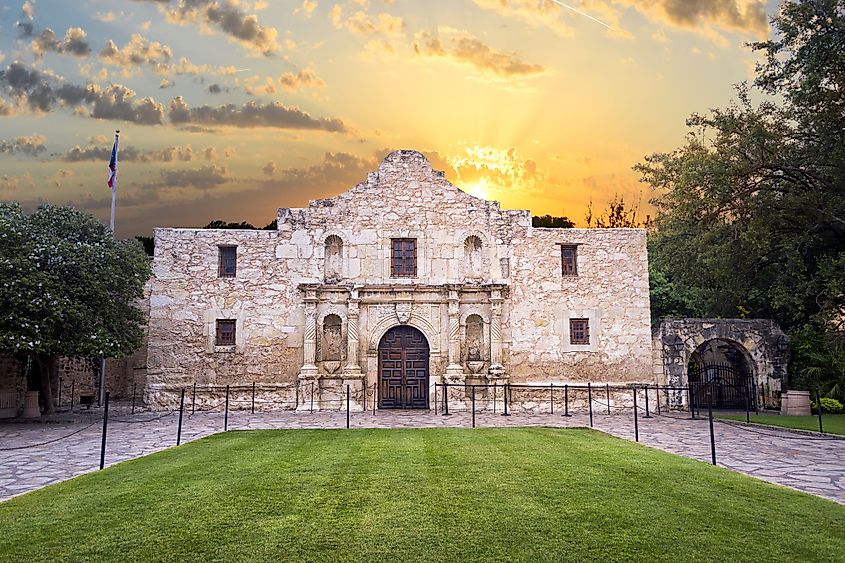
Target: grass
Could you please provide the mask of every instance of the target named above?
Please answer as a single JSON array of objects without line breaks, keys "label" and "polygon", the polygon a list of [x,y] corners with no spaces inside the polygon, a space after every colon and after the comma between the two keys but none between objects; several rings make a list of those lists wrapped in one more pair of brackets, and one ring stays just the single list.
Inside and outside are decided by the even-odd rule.
[{"label": "grass", "polygon": [[[818,432],[819,428],[819,423],[817,415],[806,416],[762,415],[750,414],[750,423],[783,427],[787,428],[808,430]],[[823,429],[825,433],[845,435],[845,415],[839,415],[823,414]],[[747,417],[744,413],[740,415],[719,415],[718,418],[734,420],[745,422]]]},{"label": "grass", "polygon": [[0,561],[56,560],[298,560],[543,561],[582,560],[748,561],[843,560],[845,556],[845,506],[588,430],[529,428],[494,429],[313,430],[228,432],[124,463],[0,503]]}]

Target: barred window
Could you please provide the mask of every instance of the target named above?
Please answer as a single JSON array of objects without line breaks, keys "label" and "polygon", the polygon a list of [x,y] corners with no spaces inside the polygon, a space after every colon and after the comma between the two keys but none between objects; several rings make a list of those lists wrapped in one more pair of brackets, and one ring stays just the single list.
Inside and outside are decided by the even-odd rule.
[{"label": "barred window", "polygon": [[391,267],[392,277],[416,277],[417,273],[417,264],[416,239],[406,238],[391,239]]},{"label": "barred window", "polygon": [[561,253],[562,275],[567,276],[573,276],[578,275],[577,268],[577,245],[561,245]]},{"label": "barred window", "polygon": [[217,320],[216,329],[216,346],[230,346],[235,345],[236,325],[236,320]]},{"label": "barred window", "polygon": [[570,319],[570,344],[575,345],[590,345],[589,319],[583,318]]},{"label": "barred window", "polygon": [[219,264],[218,277],[236,277],[237,250],[237,246],[219,246]]}]

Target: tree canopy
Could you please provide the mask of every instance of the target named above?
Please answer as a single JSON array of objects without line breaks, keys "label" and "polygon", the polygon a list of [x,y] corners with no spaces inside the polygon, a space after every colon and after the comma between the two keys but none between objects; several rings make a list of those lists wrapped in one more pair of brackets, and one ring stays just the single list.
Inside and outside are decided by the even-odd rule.
[{"label": "tree canopy", "polygon": [[[652,203],[657,211],[650,246],[654,316],[675,315],[773,318],[793,336],[794,368],[805,370],[811,349],[830,345],[830,338],[845,317],[845,96],[845,3],[841,0],[808,0],[786,3],[773,22],[777,38],[749,46],[765,55],[753,86],[738,85],[736,100],[728,107],[689,117],[687,143],[669,153],[655,153],[634,167],[656,191]],[[667,292],[654,291],[672,287],[671,297]],[[756,103],[751,100],[759,95],[765,99]]]},{"label": "tree canopy", "polygon": [[532,227],[557,228],[571,228],[575,227],[575,223],[566,216],[553,216],[548,214],[541,216],[532,216]]},{"label": "tree canopy", "polygon": [[52,410],[52,390],[56,358],[60,356],[120,357],[131,353],[141,345],[143,315],[134,303],[143,296],[143,288],[151,274],[150,264],[141,243],[135,240],[115,241],[109,229],[93,217],[71,208],[43,205],[28,215],[16,204],[2,203],[0,207],[0,279],[5,280],[0,286],[0,351],[32,354],[42,372],[42,390],[47,410]]}]

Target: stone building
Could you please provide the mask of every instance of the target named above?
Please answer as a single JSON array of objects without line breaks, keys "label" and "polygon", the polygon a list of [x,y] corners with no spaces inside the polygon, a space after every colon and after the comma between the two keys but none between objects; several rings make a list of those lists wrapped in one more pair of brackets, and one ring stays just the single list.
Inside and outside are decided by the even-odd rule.
[{"label": "stone building", "polygon": [[154,277],[151,287],[145,398],[153,408],[176,404],[180,387],[204,389],[231,384],[235,395],[256,383],[267,396],[263,404],[300,408],[336,409],[348,385],[355,410],[375,399],[379,408],[428,408],[433,405],[436,383],[654,383],[645,230],[636,229],[552,229],[532,227],[529,211],[502,210],[497,202],[475,198],[454,186],[417,151],[395,151],[361,183],[335,198],[311,201],[307,208],[279,209],[276,231],[181,229],[162,228],[155,231]]}]

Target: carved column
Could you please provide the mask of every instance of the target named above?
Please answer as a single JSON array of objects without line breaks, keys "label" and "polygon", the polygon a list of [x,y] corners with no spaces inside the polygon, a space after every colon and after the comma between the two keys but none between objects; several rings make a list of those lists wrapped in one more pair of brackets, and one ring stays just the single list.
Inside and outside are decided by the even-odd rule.
[{"label": "carved column", "polygon": [[312,404],[319,405],[317,398],[319,392],[318,369],[316,365],[316,323],[317,289],[310,287],[301,287],[304,293],[305,321],[303,347],[304,360],[298,376],[299,380],[299,402],[297,410],[309,410]]},{"label": "carved column", "polygon": [[505,372],[502,362],[502,347],[501,326],[502,306],[503,300],[500,289],[492,289],[490,299],[491,311],[490,334],[491,358],[491,364],[489,370],[490,375],[496,377],[500,377],[504,376]]},{"label": "carved column", "polygon": [[358,289],[352,289],[348,303],[347,320],[347,361],[343,370],[345,374],[350,374],[354,375],[362,373],[358,360],[359,338],[359,306]]},{"label": "carved column", "polygon": [[448,317],[449,321],[448,330],[448,365],[446,369],[446,378],[462,378],[464,374],[462,366],[460,364],[460,327],[459,294],[457,288],[449,287],[448,292]]}]

